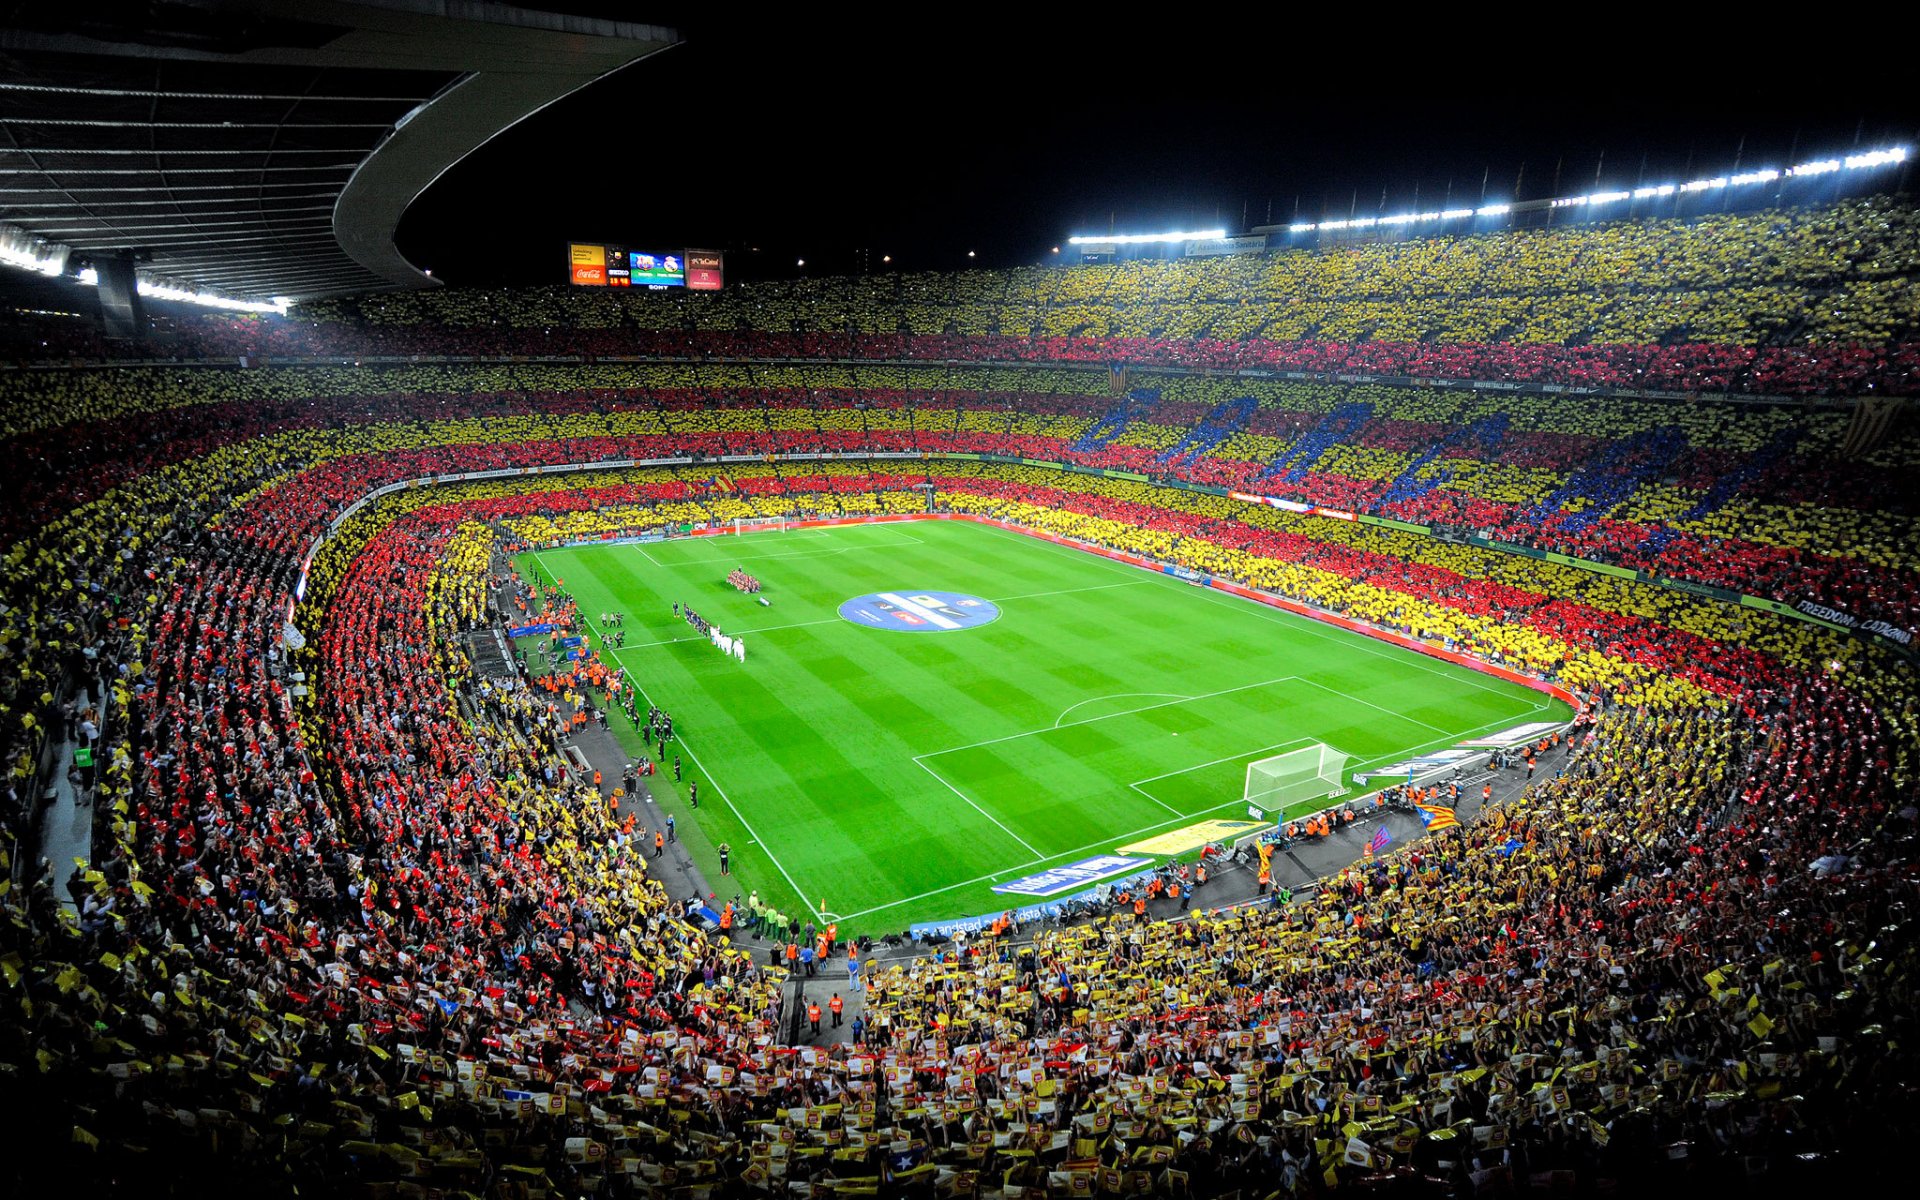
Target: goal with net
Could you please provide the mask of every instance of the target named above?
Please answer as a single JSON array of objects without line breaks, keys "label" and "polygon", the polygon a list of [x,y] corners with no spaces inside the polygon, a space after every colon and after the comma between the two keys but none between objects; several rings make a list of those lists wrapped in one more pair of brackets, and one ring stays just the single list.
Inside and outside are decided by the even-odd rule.
[{"label": "goal with net", "polygon": [[735,534],[740,534],[758,531],[783,531],[789,526],[785,516],[773,516],[771,517],[757,517],[735,518],[733,522]]},{"label": "goal with net", "polygon": [[1245,785],[1245,802],[1251,808],[1257,808],[1278,818],[1291,805],[1338,795],[1346,789],[1342,775],[1349,756],[1326,745],[1317,743],[1297,750],[1252,761],[1248,764]]}]

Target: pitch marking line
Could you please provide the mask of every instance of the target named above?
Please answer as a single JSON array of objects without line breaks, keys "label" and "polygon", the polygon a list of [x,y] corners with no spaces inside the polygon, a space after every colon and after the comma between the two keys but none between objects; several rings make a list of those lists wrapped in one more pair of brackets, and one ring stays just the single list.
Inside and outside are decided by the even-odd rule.
[{"label": "pitch marking line", "polygon": [[[1165,707],[1246,691],[1292,681],[1295,676],[1285,676],[1140,707],[1049,727],[1038,728],[915,756],[916,759],[938,757],[943,755],[1045,733],[1057,729],[1069,728]],[[1150,695],[1153,693],[1132,693]]]},{"label": "pitch marking line", "polygon": [[[1035,858],[991,873],[841,916],[841,920],[850,920],[925,900],[958,889],[1001,878],[1044,863],[1066,859],[1088,850],[1118,843],[1170,827],[1182,821],[1190,821],[1227,808],[1237,807],[1245,801],[1241,798],[1127,832],[1119,833],[1043,858]],[[1538,704],[1529,712],[1501,718],[1476,728],[1369,760],[1353,769],[1363,771],[1374,765],[1413,755],[1504,726],[1533,714],[1550,710],[1551,703]]]},{"label": "pitch marking line", "polygon": [[[1325,623],[1248,599],[1220,593],[1211,588],[1199,589],[1202,600],[1253,614],[1275,623],[1296,628],[1320,640],[1343,644],[1353,638],[1352,647],[1375,657],[1407,662],[1409,666],[1463,685],[1505,697],[1508,693],[1474,679],[1431,667],[1421,661],[1425,656],[1404,649],[1390,650],[1376,647],[1377,640],[1365,634],[1326,628]],[[1112,560],[1076,544],[1061,544],[988,525],[978,525],[980,529],[1024,542],[1054,547],[1119,572],[1146,576],[1141,583],[1156,578],[1180,582],[1155,568],[1137,567]],[[1470,668],[1456,668],[1471,675]]]},{"label": "pitch marking line", "polygon": [[1014,600],[1029,599],[1138,586],[1145,584],[1148,580],[1141,579],[1118,583],[1061,589],[989,599],[996,604]]},{"label": "pitch marking line", "polygon": [[[1068,714],[1083,706],[1105,700],[1136,696],[1141,697],[1157,697],[1180,701],[1192,700],[1196,698],[1185,694],[1167,693],[1135,692],[1137,693],[1116,693],[1092,698],[1078,702],[1063,710],[1052,726],[1057,730]],[[1124,710],[1130,712],[1140,710]],[[1110,715],[1123,715],[1118,713]]]},{"label": "pitch marking line", "polygon": [[1031,854],[1038,856],[1041,852],[968,796],[953,784],[916,756],[914,761],[964,802],[974,809],[1022,846]]},{"label": "pitch marking line", "polygon": [[1179,816],[1182,812],[1160,799],[1141,785],[1228,762],[1250,761],[1250,756],[1260,756],[1284,747],[1293,746],[1297,743],[1303,747],[1313,744],[1313,738],[1297,738],[1263,747],[1241,754],[1231,755],[1129,783],[1128,787],[1169,811]]},{"label": "pitch marking line", "polygon": [[1355,703],[1363,705],[1400,720],[1423,727],[1439,734],[1445,735],[1447,731],[1411,717],[1404,713],[1389,709],[1346,692],[1304,677],[1298,677],[1298,682],[1342,697]]},{"label": "pitch marking line", "polygon": [[[776,559],[811,558],[842,555],[853,551],[900,547],[926,544],[921,538],[903,534],[893,541],[840,546],[835,549],[818,549],[692,558],[675,558],[669,562],[662,562],[641,546],[641,553],[657,566],[667,568]],[[813,537],[812,532],[792,535],[798,537]],[[822,536],[821,540],[833,540]]]},{"label": "pitch marking line", "polygon": [[[676,738],[696,769],[705,775],[752,840],[759,846],[794,891],[803,908],[811,909],[808,893],[797,884],[791,875],[775,855],[767,841],[758,834],[730,798],[718,776],[708,771],[685,737]],[[636,674],[629,672],[629,680],[650,706],[655,707],[650,695],[640,683]],[[604,633],[582,614],[582,620],[592,627],[596,635],[604,641]],[[534,556],[551,578],[553,574],[537,551]],[[611,651],[617,659],[621,652]]]},{"label": "pitch marking line", "polygon": [[1377,646],[1378,639],[1362,633],[1335,629],[1320,621],[1252,600],[1227,594],[1217,594],[1212,588],[1202,590],[1202,600],[1250,613],[1274,623],[1286,625],[1323,641],[1347,645],[1350,638],[1352,647],[1377,658],[1388,659],[1471,688],[1507,698],[1511,694],[1473,678],[1472,668],[1456,667],[1465,676],[1434,668],[1424,662],[1427,656],[1404,648],[1382,649]]}]

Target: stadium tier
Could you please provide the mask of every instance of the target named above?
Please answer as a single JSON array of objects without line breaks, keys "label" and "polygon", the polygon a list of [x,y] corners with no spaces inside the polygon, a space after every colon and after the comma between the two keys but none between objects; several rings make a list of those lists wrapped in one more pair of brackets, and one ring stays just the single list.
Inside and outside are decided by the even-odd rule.
[{"label": "stadium tier", "polygon": [[[409,1195],[1309,1195],[1344,1186],[1487,1190],[1562,1172],[1585,1188],[1795,1186],[1829,1168],[1894,1180],[1884,1137],[1911,1116],[1918,546],[1910,480],[1920,452],[1894,401],[1914,367],[1916,222],[1905,202],[1882,198],[1824,208],[1436,239],[1259,257],[757,285],[700,297],[504,292],[361,297],[274,320],[182,319],[172,348],[248,362],[44,364],[0,374],[13,503],[1,512],[0,710],[9,765],[0,1030],[10,1129],[78,1187],[161,1177],[210,1193]],[[47,789],[85,797],[73,859],[34,861]],[[1085,872],[1128,883],[1078,920],[1015,911]],[[1282,896],[1286,858],[1315,839],[1351,852]],[[1248,769],[1307,747],[1313,770],[1257,787]],[[1415,777],[1437,763],[1476,768],[1475,795]],[[1324,813],[1338,771],[1379,776]],[[984,915],[959,941],[898,936]],[[536,362],[477,357],[547,353],[641,360]],[[620,765],[582,752],[597,722]],[[1417,378],[1280,378],[1279,369]],[[1806,395],[1796,403],[1660,390]]]},{"label": "stadium tier", "polygon": [[[1333,509],[1681,580],[1913,631],[1916,621],[1911,490],[1904,481],[1920,457],[1910,428],[1850,455],[1859,413],[1453,390],[1134,374],[1131,400],[1108,394],[1105,373],[1041,368],[624,365],[590,367],[453,365],[180,374],[162,367],[111,374],[24,372],[5,381],[24,502],[0,518],[9,535],[165,462],[251,443],[249,470],[321,454],[330,491],[309,493],[315,506],[339,501],[390,479],[525,461],[580,462],[680,454],[867,452],[989,454],[1125,472],[1149,480]],[[1373,536],[1366,531],[1307,521],[1324,538]],[[316,431],[315,451],[300,447],[295,430]],[[351,416],[354,427],[317,436]]]},{"label": "stadium tier", "polygon": [[[833,358],[1105,363],[1329,372],[1597,387],[1794,394],[1913,391],[1920,362],[1920,225],[1904,197],[1875,197],[1820,207],[1364,243],[1274,254],[942,274],[894,274],[740,285],[720,292],[676,294],[578,289],[398,293],[303,306],[292,320],[230,316],[176,317],[167,325],[166,355],[330,356],[483,354]],[[142,345],[111,345],[59,319],[23,321],[17,332],[21,357],[152,353]]]}]

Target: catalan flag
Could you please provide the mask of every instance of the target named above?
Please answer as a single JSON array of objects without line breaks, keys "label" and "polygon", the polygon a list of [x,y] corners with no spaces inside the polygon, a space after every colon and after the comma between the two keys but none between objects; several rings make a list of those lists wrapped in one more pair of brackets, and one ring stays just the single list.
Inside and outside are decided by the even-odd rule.
[{"label": "catalan flag", "polygon": [[1367,844],[1365,852],[1369,857],[1381,851],[1392,841],[1392,837],[1388,829],[1382,824],[1376,831]]},{"label": "catalan flag", "polygon": [[1459,826],[1454,808],[1426,803],[1416,803],[1415,806],[1428,830],[1432,832]]}]

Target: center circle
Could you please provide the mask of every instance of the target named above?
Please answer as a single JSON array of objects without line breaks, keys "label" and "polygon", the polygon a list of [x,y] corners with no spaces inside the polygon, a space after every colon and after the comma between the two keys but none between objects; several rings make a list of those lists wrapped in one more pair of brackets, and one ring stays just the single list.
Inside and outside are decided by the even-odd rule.
[{"label": "center circle", "polygon": [[967,594],[948,591],[920,591],[900,590],[865,594],[845,601],[838,608],[839,617],[858,625],[903,632],[952,632],[990,623],[1000,617],[1000,609],[991,601]]}]

